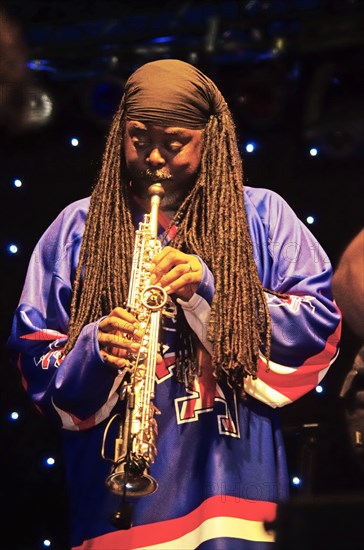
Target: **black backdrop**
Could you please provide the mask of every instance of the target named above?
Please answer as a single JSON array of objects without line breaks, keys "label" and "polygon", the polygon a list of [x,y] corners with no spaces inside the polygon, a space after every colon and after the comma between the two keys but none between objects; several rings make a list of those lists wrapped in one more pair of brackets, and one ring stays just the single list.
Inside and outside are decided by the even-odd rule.
[{"label": "black backdrop", "polygon": [[[245,184],[274,189],[285,198],[303,221],[312,213],[317,221],[309,227],[324,248],[335,267],[345,246],[362,226],[362,184],[364,134],[354,125],[361,118],[360,83],[363,79],[362,48],[349,45],[339,51],[327,49],[325,53],[287,54],[282,60],[230,59],[226,62],[200,60],[199,66],[214,78],[232,106],[240,136]],[[1,338],[4,345],[10,330],[12,315],[18,301],[31,252],[41,234],[65,205],[89,194],[99,169],[107,127],[88,117],[80,107],[80,99],[70,95],[61,112],[49,125],[13,135],[5,131],[0,134],[1,220],[0,248],[1,262]],[[58,436],[46,420],[37,414],[22,388],[17,371],[3,345],[1,359],[1,499],[3,506],[1,517],[4,548],[25,549],[41,548],[41,541],[47,537],[53,540],[53,548],[64,548],[66,533],[66,510],[63,473]],[[361,492],[364,486],[363,477],[350,452],[339,394],[340,386],[360,343],[344,323],[342,353],[323,381],[324,393],[313,392],[281,411],[291,474],[302,475],[304,482],[300,487],[292,487],[292,495],[343,495]],[[335,60],[333,75],[337,80],[334,92],[329,88],[320,91],[321,103],[316,98],[312,83],[320,68]],[[244,110],[238,93],[250,76],[255,100]],[[53,453],[57,460],[53,469],[43,467],[43,458]],[[246,153],[244,145],[250,139],[258,145],[253,154]],[[263,85],[257,90],[255,77],[257,69],[262,69]],[[18,243],[19,253],[11,255],[6,248],[10,242]],[[319,115],[314,125],[309,122],[314,101]],[[14,410],[21,412],[18,422],[10,421],[9,414]],[[320,153],[313,158],[307,151],[316,143]],[[13,181],[18,176],[23,182],[22,188],[14,188]],[[76,136],[79,140],[79,147],[70,146],[70,138]],[[245,88],[240,95],[250,96]],[[125,62],[125,70],[131,67]]]}]

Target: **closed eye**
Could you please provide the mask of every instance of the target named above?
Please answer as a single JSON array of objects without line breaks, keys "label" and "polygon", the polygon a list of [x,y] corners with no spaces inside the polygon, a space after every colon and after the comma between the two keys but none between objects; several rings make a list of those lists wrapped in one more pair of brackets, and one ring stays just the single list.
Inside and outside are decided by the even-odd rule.
[{"label": "closed eye", "polygon": [[137,148],[142,148],[148,146],[150,142],[149,141],[146,137],[142,136],[134,136],[131,138],[133,145]]}]

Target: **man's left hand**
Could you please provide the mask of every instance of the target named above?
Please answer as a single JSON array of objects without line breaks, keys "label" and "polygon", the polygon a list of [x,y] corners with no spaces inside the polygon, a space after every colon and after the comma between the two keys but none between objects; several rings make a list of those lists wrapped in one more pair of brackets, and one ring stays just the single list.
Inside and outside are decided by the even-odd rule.
[{"label": "man's left hand", "polygon": [[167,294],[173,294],[185,301],[188,301],[196,291],[202,279],[203,269],[198,257],[186,254],[167,245],[153,260],[153,266],[151,272],[150,284],[157,284],[164,288]]}]

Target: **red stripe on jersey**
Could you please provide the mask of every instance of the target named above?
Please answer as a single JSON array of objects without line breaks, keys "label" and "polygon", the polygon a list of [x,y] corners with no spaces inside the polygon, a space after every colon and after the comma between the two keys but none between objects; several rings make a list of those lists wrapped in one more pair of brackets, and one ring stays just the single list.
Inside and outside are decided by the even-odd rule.
[{"label": "red stripe on jersey", "polygon": [[271,370],[267,371],[265,363],[260,360],[259,363],[258,378],[275,390],[287,397],[292,401],[294,401],[315,387],[319,381],[319,373],[329,366],[330,362],[336,355],[341,331],[341,323],[339,323],[334,333],[330,335],[323,350],[317,354],[310,357],[300,366],[297,367],[295,371],[286,374],[276,373]]},{"label": "red stripe on jersey", "polygon": [[34,332],[20,336],[20,339],[33,340],[53,340],[61,338],[66,338],[67,336],[66,335],[54,330],[48,329],[38,331]]},{"label": "red stripe on jersey", "polygon": [[185,516],[173,519],[134,527],[126,531],[113,532],[85,541],[83,545],[73,548],[73,550],[89,549],[106,550],[125,548],[140,548],[165,543],[179,538],[198,528],[202,523],[211,518],[228,517],[260,522],[270,521],[274,519],[277,505],[271,502],[246,500],[224,495],[219,495],[206,500],[197,508]]}]

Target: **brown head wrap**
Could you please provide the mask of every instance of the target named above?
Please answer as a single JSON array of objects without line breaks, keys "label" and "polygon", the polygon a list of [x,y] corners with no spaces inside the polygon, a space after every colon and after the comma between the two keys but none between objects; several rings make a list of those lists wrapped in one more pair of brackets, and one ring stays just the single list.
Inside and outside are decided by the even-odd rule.
[{"label": "brown head wrap", "polygon": [[197,68],[185,62],[178,60],[167,59],[150,62],[144,65],[135,71],[128,80],[126,84],[124,97],[126,112],[128,120],[135,120],[165,126],[174,126],[195,129],[202,129],[206,124],[210,116],[222,112],[226,107],[226,102],[215,84]]}]

